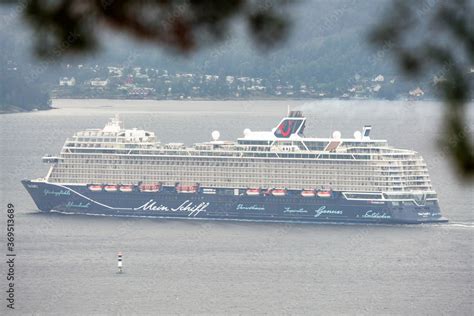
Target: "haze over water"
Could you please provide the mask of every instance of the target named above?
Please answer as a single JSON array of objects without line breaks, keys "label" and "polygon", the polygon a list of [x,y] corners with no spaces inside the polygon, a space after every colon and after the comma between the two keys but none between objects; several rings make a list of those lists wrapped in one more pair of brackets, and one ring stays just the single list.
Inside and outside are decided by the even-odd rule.
[{"label": "haze over water", "polygon": [[[0,158],[2,180],[0,184],[2,206],[13,202],[16,210],[16,308],[19,313],[68,314],[73,310],[79,314],[102,313],[208,313],[375,314],[445,314],[470,315],[473,311],[473,267],[474,197],[473,186],[458,181],[445,153],[437,145],[441,130],[442,105],[430,102],[340,101],[185,101],[54,100],[52,111],[1,115],[0,122],[2,137]],[[35,205],[21,185],[20,179],[44,177],[49,167],[40,162],[44,154],[58,154],[66,138],[83,129],[103,127],[110,117],[119,113],[127,128],[137,127],[155,132],[159,141],[192,143],[211,140],[211,131],[220,130],[221,139],[232,140],[242,136],[244,129],[271,130],[286,113],[288,104],[294,109],[301,109],[308,118],[305,135],[329,137],[335,129],[341,131],[343,137],[349,137],[365,124],[373,125],[372,138],[388,139],[389,145],[419,151],[427,163],[433,186],[438,193],[443,215],[451,219],[449,224],[413,226],[320,225],[115,218],[38,214]],[[124,255],[124,275],[116,274],[116,254],[120,250]],[[474,107],[469,107],[469,122],[474,121]]]}]

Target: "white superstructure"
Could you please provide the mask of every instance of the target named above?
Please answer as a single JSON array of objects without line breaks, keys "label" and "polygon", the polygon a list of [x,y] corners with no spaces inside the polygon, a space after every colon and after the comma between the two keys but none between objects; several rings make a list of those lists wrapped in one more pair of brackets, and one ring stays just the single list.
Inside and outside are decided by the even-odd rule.
[{"label": "white superstructure", "polygon": [[408,195],[423,194],[434,199],[436,195],[432,188],[426,164],[416,151],[393,148],[384,140],[370,139],[370,126],[364,127],[363,131],[354,133],[354,138],[342,138],[336,131],[331,138],[313,138],[304,136],[305,119],[300,112],[291,112],[273,131],[256,132],[245,129],[244,136],[236,141],[220,141],[218,133],[213,133],[213,140],[187,147],[181,143],[160,144],[157,140],[154,133],[138,129],[125,129],[118,118],[114,118],[102,129],[90,129],[76,133],[73,137],[67,139],[58,158],[52,166],[47,180],[54,183],[101,184],[119,184],[160,183],[164,185],[187,184],[198,184],[204,187],[245,188],[326,189],[345,192],[348,198],[364,197],[364,194],[375,195],[384,193],[392,198],[403,198]]}]

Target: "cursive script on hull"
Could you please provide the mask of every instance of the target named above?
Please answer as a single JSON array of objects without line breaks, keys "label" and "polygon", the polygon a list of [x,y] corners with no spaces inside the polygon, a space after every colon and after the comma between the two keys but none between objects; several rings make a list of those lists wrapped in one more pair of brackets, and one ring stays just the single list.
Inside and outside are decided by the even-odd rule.
[{"label": "cursive script on hull", "polygon": [[169,207],[162,204],[158,204],[157,202],[151,199],[149,201],[142,205],[133,209],[136,211],[143,210],[143,211],[174,212],[186,212],[189,214],[186,216],[191,216],[195,217],[202,212],[206,212],[206,208],[211,204],[207,202],[202,202],[196,205],[192,202],[188,200],[185,201],[180,205],[176,207]]},{"label": "cursive script on hull", "polygon": [[53,195],[57,197],[64,195],[66,196],[70,196],[71,194],[70,190],[54,190],[44,189],[43,192],[45,196],[49,195]]},{"label": "cursive script on hull", "polygon": [[338,216],[343,215],[343,211],[341,210],[327,209],[326,206],[321,206],[321,207],[315,210],[315,214],[314,217],[319,217],[323,215],[336,216]]},{"label": "cursive script on hull", "polygon": [[384,211],[383,213],[374,211],[373,210],[369,210],[363,215],[361,216],[364,218],[384,219],[390,219],[391,217],[388,213],[387,215]]},{"label": "cursive script on hull", "polygon": [[256,205],[250,205],[238,204],[236,208],[236,210],[249,210],[264,211],[265,209],[264,207]]},{"label": "cursive script on hull", "polygon": [[92,203],[85,203],[79,202],[77,203],[70,201],[66,204],[67,209],[68,208],[89,208],[91,204]]}]

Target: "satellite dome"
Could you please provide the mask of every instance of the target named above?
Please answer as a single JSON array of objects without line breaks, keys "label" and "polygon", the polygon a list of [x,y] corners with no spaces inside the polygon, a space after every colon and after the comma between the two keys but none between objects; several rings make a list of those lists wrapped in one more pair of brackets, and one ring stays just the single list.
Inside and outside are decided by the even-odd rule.
[{"label": "satellite dome", "polygon": [[218,140],[220,136],[220,132],[216,130],[214,131],[213,131],[211,135],[213,140],[216,141]]},{"label": "satellite dome", "polygon": [[354,138],[358,140],[361,140],[362,138],[362,133],[359,131],[355,131],[354,134]]},{"label": "satellite dome", "polygon": [[341,137],[341,132],[339,131],[334,131],[332,135],[332,138],[336,139],[340,139]]},{"label": "satellite dome", "polygon": [[248,128],[246,128],[246,130],[245,128],[243,132],[244,136],[245,136],[249,135],[251,132],[252,131]]}]

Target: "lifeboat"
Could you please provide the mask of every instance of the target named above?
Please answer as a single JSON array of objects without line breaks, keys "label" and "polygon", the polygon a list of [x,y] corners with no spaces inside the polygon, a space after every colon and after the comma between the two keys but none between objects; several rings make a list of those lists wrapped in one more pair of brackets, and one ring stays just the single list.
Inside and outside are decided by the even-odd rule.
[{"label": "lifeboat", "polygon": [[316,195],[314,190],[304,190],[301,192],[301,196],[306,197],[314,197]]},{"label": "lifeboat", "polygon": [[271,194],[274,196],[286,196],[287,192],[285,189],[275,189],[271,191]]},{"label": "lifeboat", "polygon": [[246,189],[246,194],[250,196],[256,196],[260,195],[260,189],[256,188]]},{"label": "lifeboat", "polygon": [[132,192],[133,190],[133,186],[131,185],[123,185],[119,187],[119,190],[122,192]]},{"label": "lifeboat", "polygon": [[176,191],[179,193],[196,193],[198,188],[198,186],[197,185],[187,186],[182,185],[178,185],[177,187],[176,185]]},{"label": "lifeboat", "polygon": [[88,186],[89,190],[94,191],[102,191],[102,186],[100,185],[90,185]]},{"label": "lifeboat", "polygon": [[117,191],[118,187],[117,185],[106,185],[105,187],[104,185],[104,190],[108,192],[113,192]]},{"label": "lifeboat", "polygon": [[158,192],[160,189],[160,185],[156,184],[143,184],[139,186],[139,188],[141,192]]},{"label": "lifeboat", "polygon": [[322,190],[324,191],[319,191],[317,192],[317,196],[323,198],[330,198],[332,196],[332,192],[327,190]]}]

